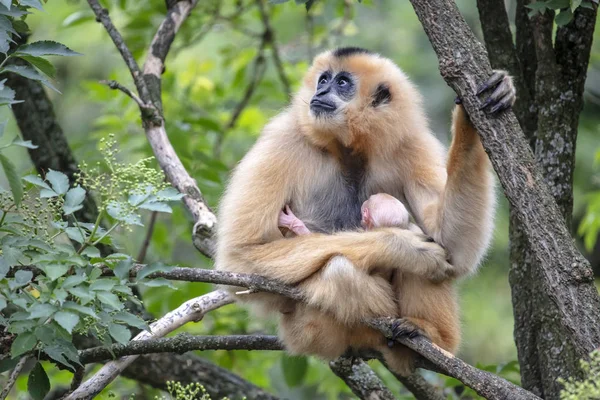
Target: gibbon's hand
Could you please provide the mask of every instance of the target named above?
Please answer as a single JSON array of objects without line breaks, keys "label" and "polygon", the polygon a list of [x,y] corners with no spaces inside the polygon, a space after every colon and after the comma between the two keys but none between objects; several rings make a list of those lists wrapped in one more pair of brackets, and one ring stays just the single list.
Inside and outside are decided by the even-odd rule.
[{"label": "gibbon's hand", "polygon": [[424,234],[417,234],[413,243],[413,246],[425,257],[432,259],[434,263],[427,263],[430,267],[428,274],[429,280],[435,283],[438,283],[455,277],[455,268],[449,263],[446,249],[437,243],[430,237]]},{"label": "gibbon's hand", "polygon": [[513,105],[516,99],[516,91],[512,79],[505,70],[494,70],[492,76],[478,88],[476,95],[480,95],[489,90],[494,90],[491,94],[481,105],[480,110],[486,109],[489,113],[494,114],[509,108]]},{"label": "gibbon's hand", "polygon": [[[481,110],[489,107],[489,112],[493,114],[509,108],[513,105],[516,99],[516,91],[512,79],[505,70],[494,70],[493,74],[486,82],[479,86],[476,95],[480,95],[487,90],[495,89],[492,93],[483,103],[480,108]],[[462,104],[462,99],[457,95],[454,100],[455,104],[460,105]]]}]

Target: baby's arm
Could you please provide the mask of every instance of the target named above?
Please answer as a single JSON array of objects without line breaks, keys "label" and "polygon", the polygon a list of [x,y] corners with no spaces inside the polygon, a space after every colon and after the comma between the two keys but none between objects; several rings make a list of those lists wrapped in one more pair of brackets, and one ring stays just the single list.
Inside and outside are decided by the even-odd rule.
[{"label": "baby's arm", "polygon": [[283,227],[288,229],[297,235],[306,235],[311,233],[304,223],[292,213],[291,209],[286,205],[284,210],[280,211],[278,223],[279,227]]}]

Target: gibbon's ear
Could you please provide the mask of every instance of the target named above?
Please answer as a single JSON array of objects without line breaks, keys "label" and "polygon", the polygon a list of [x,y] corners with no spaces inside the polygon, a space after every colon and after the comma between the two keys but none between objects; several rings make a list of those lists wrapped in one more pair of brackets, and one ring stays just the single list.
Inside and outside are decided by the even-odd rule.
[{"label": "gibbon's ear", "polygon": [[373,96],[372,107],[376,107],[380,105],[389,103],[392,99],[390,91],[388,84],[384,83],[380,83],[374,93]]}]

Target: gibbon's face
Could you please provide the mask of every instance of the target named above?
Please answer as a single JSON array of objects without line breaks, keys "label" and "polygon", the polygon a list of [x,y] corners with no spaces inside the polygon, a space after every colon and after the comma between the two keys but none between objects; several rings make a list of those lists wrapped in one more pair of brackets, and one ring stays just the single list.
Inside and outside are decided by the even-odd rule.
[{"label": "gibbon's face", "polygon": [[360,48],[346,47],[326,52],[316,57],[312,66],[305,77],[303,87],[300,93],[300,107],[304,109],[305,121],[322,133],[328,132],[343,136],[345,131],[358,129],[359,125],[369,124],[369,129],[373,130],[372,119],[387,120],[386,114],[390,113],[392,103],[397,97],[394,93],[400,93],[406,79],[400,70],[390,60]]}]

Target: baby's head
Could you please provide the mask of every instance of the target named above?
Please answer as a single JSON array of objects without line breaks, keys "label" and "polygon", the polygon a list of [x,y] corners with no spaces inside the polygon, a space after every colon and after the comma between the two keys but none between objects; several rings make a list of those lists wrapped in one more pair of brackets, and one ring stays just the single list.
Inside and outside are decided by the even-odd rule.
[{"label": "baby's head", "polygon": [[361,223],[364,229],[371,229],[381,227],[397,227],[407,229],[409,225],[409,213],[403,204],[399,200],[392,196],[384,193],[379,193],[372,196],[362,204],[361,208],[362,218]]}]

